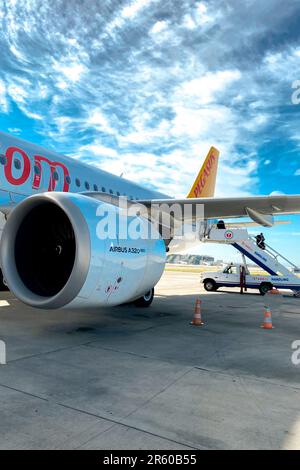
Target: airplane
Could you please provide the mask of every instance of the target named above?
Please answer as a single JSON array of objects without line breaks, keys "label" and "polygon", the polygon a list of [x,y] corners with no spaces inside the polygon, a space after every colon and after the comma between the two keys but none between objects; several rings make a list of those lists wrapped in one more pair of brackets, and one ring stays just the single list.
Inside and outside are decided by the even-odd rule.
[{"label": "airplane", "polygon": [[[189,238],[189,231],[177,240],[176,233],[184,225],[197,228],[199,215],[195,209],[204,206],[204,221],[248,217],[255,223],[269,227],[274,224],[274,215],[300,214],[300,195],[286,196],[265,196],[230,198],[214,198],[219,156],[219,151],[212,146],[186,198],[177,199],[156,191],[148,189],[125,179],[5,133],[0,132],[0,212],[2,216],[2,232],[0,248],[0,265],[4,282],[19,300],[33,307],[46,309],[103,307],[131,303],[141,307],[148,307],[152,303],[155,286],[163,273],[168,252],[195,242]],[[118,227],[125,226],[127,235],[121,238],[117,232],[105,237],[99,236],[99,227],[105,216],[115,220]],[[152,236],[141,237],[129,236],[133,226]],[[163,236],[165,214],[170,217],[169,237]],[[125,217],[121,202],[125,200],[129,208],[129,216]],[[173,205],[182,210],[177,213],[172,211]],[[131,206],[136,210],[130,213]]]}]

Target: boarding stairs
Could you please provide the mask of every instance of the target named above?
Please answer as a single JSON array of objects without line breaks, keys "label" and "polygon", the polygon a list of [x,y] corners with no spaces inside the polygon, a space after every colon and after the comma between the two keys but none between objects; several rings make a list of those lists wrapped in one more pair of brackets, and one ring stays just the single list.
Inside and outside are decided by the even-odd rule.
[{"label": "boarding stairs", "polygon": [[286,276],[291,282],[295,281],[295,285],[299,284],[299,288],[293,289],[295,296],[300,297],[300,279],[292,270],[298,270],[298,267],[284,256],[267,244],[265,243],[265,249],[258,248],[255,236],[251,236],[246,228],[240,228],[218,229],[215,224],[213,225],[204,224],[200,229],[200,240],[203,242],[230,244],[244,256],[245,256],[272,276]]}]

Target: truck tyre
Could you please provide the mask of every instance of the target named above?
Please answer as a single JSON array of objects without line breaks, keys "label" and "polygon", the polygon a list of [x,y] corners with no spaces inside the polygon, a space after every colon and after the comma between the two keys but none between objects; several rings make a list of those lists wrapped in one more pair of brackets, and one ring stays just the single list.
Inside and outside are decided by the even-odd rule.
[{"label": "truck tyre", "polygon": [[217,286],[215,281],[211,279],[206,279],[203,281],[204,287],[204,289],[209,292],[212,292],[217,290]]},{"label": "truck tyre", "polygon": [[151,289],[151,290],[144,294],[145,295],[141,297],[134,301],[135,306],[142,308],[148,308],[152,303],[154,296],[154,288]]},{"label": "truck tyre", "polygon": [[260,294],[264,296],[265,295],[266,295],[268,291],[272,290],[273,287],[272,284],[268,283],[262,283],[259,287]]}]

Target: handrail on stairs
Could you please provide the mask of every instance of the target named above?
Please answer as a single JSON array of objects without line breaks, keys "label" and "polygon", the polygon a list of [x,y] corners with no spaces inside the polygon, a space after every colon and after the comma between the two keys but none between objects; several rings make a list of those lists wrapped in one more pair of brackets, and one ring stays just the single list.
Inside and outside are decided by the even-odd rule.
[{"label": "handrail on stairs", "polygon": [[[298,266],[297,266],[292,262],[289,260],[284,256],[278,252],[273,248],[269,245],[264,242],[266,247],[269,249],[265,251],[275,258],[279,264],[278,257],[282,259],[288,263],[291,266],[297,269],[298,269]],[[255,236],[250,236],[253,240],[254,241],[256,242],[256,240]]]}]

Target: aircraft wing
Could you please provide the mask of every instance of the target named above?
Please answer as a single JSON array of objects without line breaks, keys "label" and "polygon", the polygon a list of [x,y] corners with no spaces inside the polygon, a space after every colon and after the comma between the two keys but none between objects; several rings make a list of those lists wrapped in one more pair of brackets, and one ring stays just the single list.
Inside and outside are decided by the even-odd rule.
[{"label": "aircraft wing", "polygon": [[[300,195],[280,195],[276,196],[262,196],[248,197],[226,198],[194,198],[172,199],[156,199],[148,200],[128,201],[129,206],[136,205],[141,206],[139,211],[142,215],[146,215],[151,218],[157,219],[159,214],[170,213],[170,208],[173,219],[179,224],[184,221],[186,223],[193,223],[200,219],[226,219],[248,217],[254,222],[259,225],[270,227],[274,225],[273,215],[283,215],[300,214]],[[85,195],[91,197],[102,200],[115,205],[119,205],[119,198],[115,196],[93,192],[86,192]],[[173,214],[172,210],[176,205],[181,209]],[[203,212],[196,210],[198,205],[199,208],[203,207]]]},{"label": "aircraft wing", "polygon": [[[148,207],[158,205],[167,209],[177,203],[182,208],[183,214],[183,207],[192,206],[193,209],[198,205],[203,205],[205,219],[225,219],[232,218],[249,217],[255,222],[261,225],[268,226],[272,226],[274,222],[270,217],[277,215],[287,215],[300,213],[300,195],[283,196],[265,196],[249,197],[227,198],[196,198],[174,199],[168,199],[142,200],[137,202]],[[187,214],[191,213],[190,220],[185,217],[185,222],[195,222],[197,218],[196,212],[191,210],[187,210]]]}]

